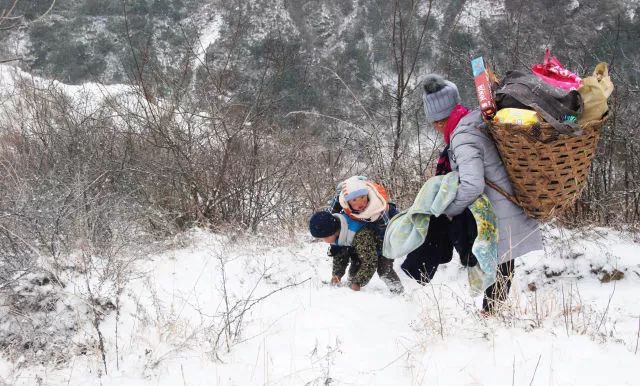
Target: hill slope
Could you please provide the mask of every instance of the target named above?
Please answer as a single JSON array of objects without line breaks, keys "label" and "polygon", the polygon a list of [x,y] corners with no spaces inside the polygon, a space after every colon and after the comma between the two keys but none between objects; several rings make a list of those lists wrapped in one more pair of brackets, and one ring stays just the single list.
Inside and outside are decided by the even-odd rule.
[{"label": "hill slope", "polygon": [[[301,385],[398,385],[441,384],[634,385],[638,359],[638,317],[637,289],[640,282],[639,245],[620,234],[602,228],[585,234],[547,229],[547,256],[535,253],[520,261],[509,307],[498,316],[485,319],[477,314],[478,299],[469,298],[463,268],[454,261],[439,271],[432,285],[422,287],[402,277],[407,291],[402,296],[392,296],[377,277],[360,293],[324,284],[331,270],[324,246],[302,236],[281,246],[271,238],[232,239],[198,230],[183,236],[171,251],[138,259],[136,276],[121,294],[119,317],[111,310],[99,325],[105,342],[107,372],[97,355],[72,355],[69,361],[56,368],[39,367],[26,362],[16,365],[2,362],[0,376],[11,385],[34,385],[36,380],[47,385]],[[75,288],[66,287],[67,293],[81,296],[85,286],[79,279]],[[620,280],[606,281],[614,269],[625,274]],[[89,326],[77,335],[96,335]]]}]

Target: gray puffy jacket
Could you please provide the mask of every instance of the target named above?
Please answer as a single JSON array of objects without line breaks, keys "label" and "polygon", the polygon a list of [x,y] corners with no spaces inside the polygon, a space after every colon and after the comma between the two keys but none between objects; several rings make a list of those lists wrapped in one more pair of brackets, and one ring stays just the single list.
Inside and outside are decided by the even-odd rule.
[{"label": "gray puffy jacket", "polygon": [[449,154],[452,169],[459,171],[460,183],[455,200],[445,209],[445,214],[452,217],[459,214],[466,208],[483,192],[487,195],[493,205],[498,221],[499,234],[498,253],[501,264],[523,255],[530,251],[542,249],[542,244],[538,221],[528,217],[521,208],[515,205],[502,195],[485,184],[485,178],[493,182],[512,195],[512,188],[505,169],[496,147],[492,140],[482,131],[478,127],[482,122],[480,110],[476,110],[463,117],[452,133]]}]

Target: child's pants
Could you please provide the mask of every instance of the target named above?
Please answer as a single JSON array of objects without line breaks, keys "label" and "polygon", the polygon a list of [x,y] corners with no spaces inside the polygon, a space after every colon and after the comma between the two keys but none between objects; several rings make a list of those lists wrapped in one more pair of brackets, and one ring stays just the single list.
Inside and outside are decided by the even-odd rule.
[{"label": "child's pants", "polygon": [[[379,255],[377,263],[377,272],[381,280],[385,283],[392,293],[403,293],[403,288],[400,279],[393,267],[393,260]],[[361,260],[354,254],[352,254],[350,260],[350,264],[348,272],[349,278],[353,277],[361,267]]]}]

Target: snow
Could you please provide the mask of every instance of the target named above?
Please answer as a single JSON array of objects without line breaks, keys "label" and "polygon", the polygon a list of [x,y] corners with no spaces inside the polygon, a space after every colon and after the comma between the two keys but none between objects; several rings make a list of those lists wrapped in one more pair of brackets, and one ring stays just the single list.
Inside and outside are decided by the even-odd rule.
[{"label": "snow", "polygon": [[496,15],[504,14],[505,10],[504,4],[495,2],[494,0],[472,0],[465,2],[464,7],[460,14],[457,24],[466,27],[470,33],[478,33],[481,20],[495,18]]},{"label": "snow", "polygon": [[199,40],[195,49],[195,53],[197,60],[197,65],[205,63],[205,57],[206,51],[209,46],[217,41],[220,36],[220,29],[223,23],[222,16],[217,14],[209,17],[212,19],[203,23],[204,25],[201,32]]},{"label": "snow", "polygon": [[[278,237],[260,236],[229,237],[197,229],[181,236],[169,250],[139,258],[135,278],[129,283],[120,299],[122,305],[118,326],[118,359],[116,363],[115,312],[107,315],[100,326],[106,342],[106,375],[96,348],[90,355],[75,355],[71,362],[58,367],[26,365],[0,361],[0,378],[12,385],[32,385],[38,382],[49,385],[290,385],[311,384],[362,385],[464,384],[485,385],[630,385],[635,384],[640,357],[637,351],[640,310],[637,294],[640,277],[639,245],[627,235],[607,229],[574,231],[546,228],[546,253],[535,252],[519,261],[509,307],[498,316],[483,318],[477,313],[480,298],[470,299],[464,269],[455,261],[441,268],[431,286],[422,287],[401,275],[407,292],[394,297],[377,277],[358,294],[345,287],[332,288],[325,283],[331,273],[325,245],[313,241],[305,234]],[[229,304],[251,305],[244,315],[237,341],[215,343],[215,339],[225,321],[222,276],[222,261]],[[623,280],[600,283],[603,271],[615,268],[625,273]],[[532,282],[538,288],[534,293],[528,289]],[[89,328],[83,334],[94,335]]]},{"label": "snow", "polygon": [[[136,87],[122,84],[103,85],[99,83],[89,82],[78,85],[72,85],[32,75],[16,67],[5,65],[0,65],[0,105],[2,109],[0,113],[0,123],[16,123],[16,117],[20,117],[20,121],[25,128],[31,125],[37,125],[36,116],[32,109],[24,106],[34,106],[29,99],[34,95],[33,90],[41,91],[53,95],[63,95],[70,98],[70,104],[74,105],[79,113],[85,116],[90,116],[100,111],[112,113],[113,122],[122,127],[130,127],[136,122],[126,121],[126,116],[122,111],[131,112],[141,111],[139,91]],[[158,98],[154,103],[150,103],[144,107],[148,109],[156,109],[159,116],[163,114],[167,105],[172,102]],[[184,117],[182,111],[178,111],[174,117],[177,124],[182,124]],[[212,28],[209,28],[211,34],[204,37],[206,39],[215,39]],[[206,116],[207,112],[200,112],[200,116]]]},{"label": "snow", "polygon": [[106,99],[112,97],[118,97],[133,92],[133,87],[121,84],[107,85],[93,82],[88,82],[81,85],[70,85],[55,80],[51,80],[32,75],[19,69],[19,68],[7,65],[0,65],[0,100],[7,109],[11,106],[19,105],[22,101],[15,97],[21,81],[26,82],[36,89],[40,89],[63,90],[66,95],[72,98],[75,102],[84,104],[86,109],[95,109]]}]

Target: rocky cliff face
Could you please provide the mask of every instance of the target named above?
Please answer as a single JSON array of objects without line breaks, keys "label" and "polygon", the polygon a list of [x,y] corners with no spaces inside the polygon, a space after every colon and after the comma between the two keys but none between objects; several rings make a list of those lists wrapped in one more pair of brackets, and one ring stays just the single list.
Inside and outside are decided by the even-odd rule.
[{"label": "rocky cliff face", "polygon": [[[387,2],[376,0],[336,0],[314,1],[269,0],[239,1],[214,0],[206,2],[190,0],[135,0],[126,2],[89,0],[78,1],[58,0],[45,18],[37,18],[47,10],[50,3],[46,0],[18,3],[13,15],[22,16],[20,26],[4,32],[0,47],[3,59],[21,58],[20,64],[24,69],[49,77],[57,78],[68,83],[79,83],[96,80],[109,83],[126,82],[132,61],[132,51],[144,57],[145,62],[170,67],[198,36],[203,37],[215,26],[221,39],[233,44],[254,47],[273,39],[296,44],[303,55],[310,61],[346,62],[351,59],[373,63],[381,57],[375,53],[375,43],[387,27],[389,7]],[[216,47],[210,47],[208,51],[216,51]],[[2,0],[9,5],[11,0]]]},{"label": "rocky cliff face", "polygon": [[[13,16],[20,16],[18,26],[2,32],[0,60],[21,59],[13,62],[30,72],[72,84],[94,81],[106,83],[129,83],[139,78],[138,74],[196,72],[203,65],[218,72],[219,92],[232,94],[265,77],[263,72],[266,67],[278,73],[276,90],[295,107],[314,107],[336,110],[337,83],[344,82],[355,92],[375,105],[377,100],[394,98],[400,73],[399,66],[416,59],[416,69],[411,77],[414,84],[424,72],[437,71],[460,83],[464,99],[469,105],[475,102],[468,60],[477,55],[484,55],[499,73],[512,69],[522,69],[542,60],[543,49],[549,46],[568,68],[580,74],[588,74],[598,61],[613,62],[615,71],[632,85],[638,84],[638,61],[640,50],[634,40],[640,28],[636,10],[640,7],[640,1],[617,1],[581,0],[567,4],[552,1],[526,2],[518,0],[432,1],[396,0],[207,0],[129,0],[125,2],[94,0],[57,0],[46,17],[38,19],[51,6],[51,0],[17,1]],[[424,29],[424,41],[420,51],[402,60],[397,54],[402,48],[411,50]],[[14,0],[2,0],[3,9],[12,4]],[[342,78],[338,82],[331,71]]]}]

